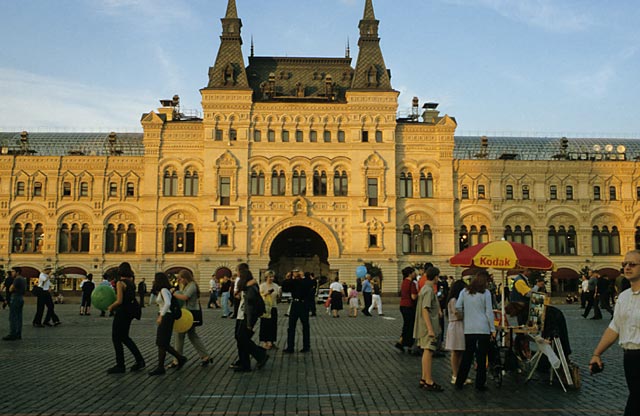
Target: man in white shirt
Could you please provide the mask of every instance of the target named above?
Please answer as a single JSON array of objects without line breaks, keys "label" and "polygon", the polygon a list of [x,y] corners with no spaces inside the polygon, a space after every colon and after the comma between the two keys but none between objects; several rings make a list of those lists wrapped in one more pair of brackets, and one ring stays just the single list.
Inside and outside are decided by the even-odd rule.
[{"label": "man in white shirt", "polygon": [[624,351],[623,364],[628,388],[630,393],[627,401],[624,416],[635,416],[640,415],[640,316],[637,311],[640,310],[640,250],[634,250],[627,253],[622,264],[625,277],[630,283],[631,287],[620,294],[616,303],[613,318],[594,351],[590,363],[591,374],[602,371],[603,367],[601,356],[617,339]]},{"label": "man in white shirt", "polygon": [[43,268],[43,270],[39,276],[39,280],[38,285],[42,290],[38,296],[38,306],[36,316],[34,319],[34,326],[39,326],[35,324],[40,324],[40,320],[42,316],[44,307],[48,308],[42,325],[47,326],[57,326],[61,323],[58,317],[55,313],[53,300],[51,295],[52,285],[50,277],[51,277],[52,266],[48,265]]},{"label": "man in white shirt", "polygon": [[217,309],[221,307],[218,303],[218,286],[219,288],[218,280],[215,273],[211,275],[211,278],[209,283],[210,289],[210,296],[207,307],[211,308],[215,307]]}]

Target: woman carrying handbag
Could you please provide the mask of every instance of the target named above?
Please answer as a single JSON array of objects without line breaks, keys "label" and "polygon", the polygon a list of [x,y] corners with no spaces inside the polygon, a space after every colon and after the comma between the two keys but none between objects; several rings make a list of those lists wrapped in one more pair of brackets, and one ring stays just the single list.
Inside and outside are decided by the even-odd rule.
[{"label": "woman carrying handbag", "polygon": [[[202,317],[202,309],[199,301],[200,293],[199,287],[195,281],[191,272],[183,268],[177,275],[180,290],[182,293],[174,293],[173,295],[176,299],[185,301],[185,308],[191,312],[194,318],[194,325],[185,333],[178,333],[176,339],[176,343],[175,347],[179,354],[183,354],[184,343],[185,335],[187,335],[191,343],[199,355],[201,360],[201,366],[206,367],[213,361],[208,352],[204,344],[196,332],[196,327],[201,326],[203,322]],[[178,366],[178,362],[174,360],[169,366],[169,368],[174,368]]]}]

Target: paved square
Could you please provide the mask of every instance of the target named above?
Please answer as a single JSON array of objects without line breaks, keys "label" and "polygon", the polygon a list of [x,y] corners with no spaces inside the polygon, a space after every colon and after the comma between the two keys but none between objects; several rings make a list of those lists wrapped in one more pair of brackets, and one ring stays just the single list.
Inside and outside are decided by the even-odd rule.
[{"label": "paved square", "polygon": [[[488,393],[477,393],[472,387],[457,392],[450,383],[449,357],[436,359],[434,366],[434,378],[446,387],[444,393],[432,393],[419,390],[420,358],[398,352],[393,346],[401,330],[401,318],[396,299],[385,299],[385,316],[368,318],[362,315],[355,319],[347,317],[345,311],[339,319],[331,319],[319,305],[317,318],[311,318],[312,350],[309,354],[283,354],[286,326],[286,304],[280,305],[279,350],[272,350],[266,368],[248,373],[235,373],[227,367],[235,358],[234,321],[220,318],[220,310],[204,310],[205,325],[198,331],[214,357],[214,363],[201,369],[197,356],[187,340],[185,349],[191,361],[180,371],[169,370],[165,376],[149,377],[146,372],[107,376],[105,370],[115,364],[111,340],[111,319],[99,317],[95,311],[88,317],[78,315],[79,304],[55,305],[63,324],[56,328],[32,328],[31,323],[35,310],[32,298],[27,301],[22,341],[0,343],[0,372],[4,384],[0,392],[0,415],[64,415],[73,416],[116,415],[389,415],[622,415],[627,393],[622,367],[622,352],[616,345],[605,354],[606,370],[597,376],[588,376],[587,365],[591,353],[608,321],[583,320],[576,305],[560,305],[567,319],[573,351],[572,359],[582,367],[583,388],[564,393],[558,383],[549,386],[547,374],[540,373],[526,385],[515,374],[506,374],[503,386],[497,389],[490,381]],[[155,328],[156,307],[146,307],[141,321],[134,321],[131,334],[145,357],[149,369],[156,365]],[[0,334],[8,334],[8,309],[0,312]],[[133,364],[131,355],[125,350],[128,366]]]}]

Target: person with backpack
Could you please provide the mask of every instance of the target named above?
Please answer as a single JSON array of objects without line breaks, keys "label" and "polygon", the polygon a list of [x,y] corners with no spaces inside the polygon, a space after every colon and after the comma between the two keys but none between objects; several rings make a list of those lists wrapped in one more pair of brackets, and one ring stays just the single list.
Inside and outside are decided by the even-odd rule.
[{"label": "person with backpack", "polygon": [[251,365],[251,357],[257,360],[256,369],[263,368],[269,357],[265,348],[258,346],[252,339],[258,319],[265,313],[266,309],[264,301],[260,293],[259,285],[248,268],[238,268],[238,269],[239,276],[238,291],[240,294],[240,302],[236,319],[237,321],[235,339],[236,338],[238,354],[238,361],[231,367],[237,372],[249,372],[252,370]]}]

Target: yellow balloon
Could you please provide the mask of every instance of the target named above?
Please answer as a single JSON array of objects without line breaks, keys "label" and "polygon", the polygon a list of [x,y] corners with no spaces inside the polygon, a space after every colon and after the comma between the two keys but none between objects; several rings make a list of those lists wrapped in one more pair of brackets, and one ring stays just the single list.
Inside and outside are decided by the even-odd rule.
[{"label": "yellow balloon", "polygon": [[188,331],[192,327],[193,323],[193,316],[191,312],[185,308],[181,309],[182,314],[181,318],[175,321],[173,327],[173,331],[177,333],[184,333]]}]

